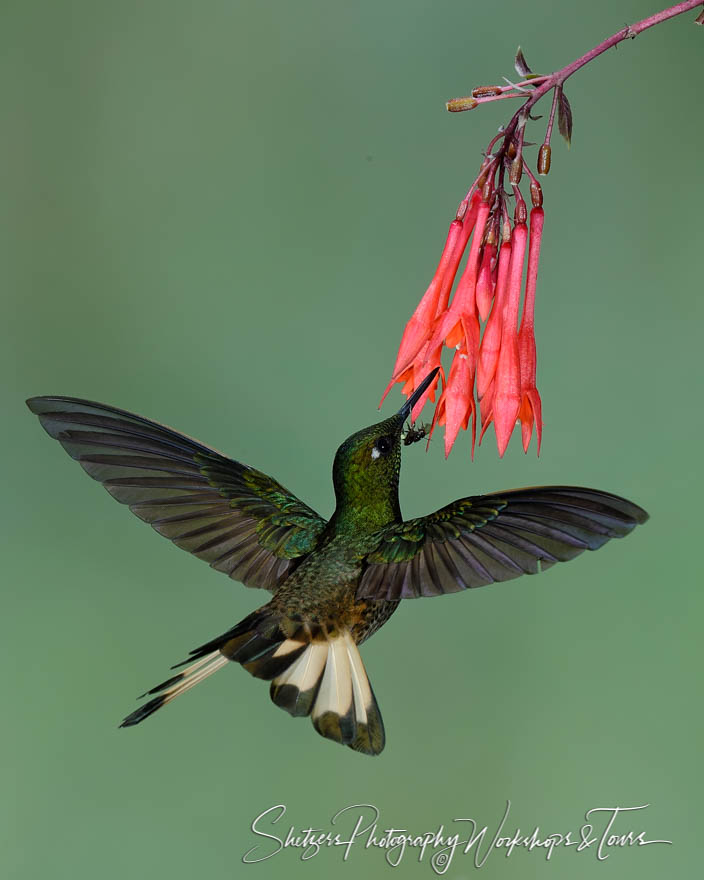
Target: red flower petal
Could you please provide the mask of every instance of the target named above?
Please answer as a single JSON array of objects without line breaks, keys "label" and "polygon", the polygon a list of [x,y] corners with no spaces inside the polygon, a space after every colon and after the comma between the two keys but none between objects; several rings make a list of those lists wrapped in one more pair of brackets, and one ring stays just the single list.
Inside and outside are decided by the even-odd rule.
[{"label": "red flower petal", "polygon": [[536,387],[536,348],[534,334],[534,316],[535,294],[544,216],[542,208],[533,208],[530,218],[530,236],[524,308],[518,338],[521,379],[521,411],[518,418],[521,420],[523,445],[526,452],[531,439],[533,422],[535,419],[537,439],[537,450],[539,456],[542,436],[541,400]]},{"label": "red flower petal", "polygon": [[478,312],[482,321],[486,321],[491,309],[492,301],[495,294],[495,284],[496,278],[493,273],[494,261],[497,253],[497,249],[495,244],[487,242],[484,247],[479,270],[476,287],[476,299]]},{"label": "red flower petal", "polygon": [[504,314],[501,345],[496,371],[496,389],[493,406],[493,418],[500,458],[504,454],[517,419],[521,401],[520,372],[517,331],[518,315],[522,282],[523,267],[527,238],[527,229],[525,224],[516,224],[511,237],[511,260],[509,269],[508,292]]},{"label": "red flower petal", "polygon": [[504,304],[505,304],[511,253],[511,246],[508,241],[501,245],[498,264],[498,276],[493,307],[488,321],[485,327],[479,350],[477,370],[477,391],[480,401],[484,396],[487,389],[494,376],[501,346],[501,340]]},{"label": "red flower petal", "polygon": [[[459,432],[460,428],[466,429],[471,417],[476,425],[476,414],[473,393],[473,378],[468,355],[461,347],[455,354],[452,364],[445,394],[445,414],[446,418],[445,437],[445,455],[448,456]],[[472,458],[474,453],[474,431],[473,429],[472,450]]]},{"label": "red flower petal", "polygon": [[431,339],[431,347],[438,345],[444,340],[449,347],[454,347],[462,341],[463,332],[460,319],[473,317],[476,321],[476,308],[475,293],[480,245],[490,208],[486,202],[481,202],[478,207],[473,238],[465,269],[461,277],[448,311],[441,317]]}]

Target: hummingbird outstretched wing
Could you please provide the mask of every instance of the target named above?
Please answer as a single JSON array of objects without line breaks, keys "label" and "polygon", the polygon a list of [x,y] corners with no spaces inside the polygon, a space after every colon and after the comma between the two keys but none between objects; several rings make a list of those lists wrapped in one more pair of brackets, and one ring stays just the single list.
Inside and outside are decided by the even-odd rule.
[{"label": "hummingbird outstretched wing", "polygon": [[596,550],[613,537],[623,537],[649,517],[643,509],[621,497],[588,488],[558,486],[528,488],[460,499],[429,515],[389,526],[380,532],[378,547],[365,557],[366,566],[357,591],[358,598],[393,600],[445,594],[540,572],[558,562],[570,560],[585,550]]},{"label": "hummingbird outstretched wing", "polygon": [[326,521],[274,479],[168,427],[123,410],[71,397],[33,397],[26,402],[49,434],[56,439],[90,476],[102,483],[109,493],[163,536],[246,586],[275,590],[298,560],[314,548]]}]

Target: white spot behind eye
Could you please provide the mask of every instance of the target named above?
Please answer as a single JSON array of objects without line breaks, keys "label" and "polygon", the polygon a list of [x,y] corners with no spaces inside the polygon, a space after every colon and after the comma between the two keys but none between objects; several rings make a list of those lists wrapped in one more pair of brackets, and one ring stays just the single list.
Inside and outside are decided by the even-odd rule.
[{"label": "white spot behind eye", "polygon": [[376,446],[374,446],[371,451],[371,458],[375,460],[379,458],[381,454],[379,450]]}]

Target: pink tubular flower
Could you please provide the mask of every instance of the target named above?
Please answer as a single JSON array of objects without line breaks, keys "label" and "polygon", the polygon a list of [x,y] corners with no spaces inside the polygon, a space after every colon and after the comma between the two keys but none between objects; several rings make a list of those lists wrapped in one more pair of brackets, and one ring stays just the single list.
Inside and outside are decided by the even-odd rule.
[{"label": "pink tubular flower", "polygon": [[495,291],[496,277],[494,270],[497,252],[496,240],[493,228],[489,232],[487,240],[483,248],[476,288],[476,297],[477,307],[481,321],[486,321],[490,312]]},{"label": "pink tubular flower", "polygon": [[543,208],[537,207],[530,212],[530,233],[525,300],[518,340],[521,380],[521,403],[518,417],[521,422],[523,448],[526,453],[531,440],[534,420],[536,425],[537,445],[537,452],[539,456],[542,436],[542,408],[541,399],[536,387],[536,348],[534,334],[534,308],[538,266],[544,219]]},{"label": "pink tubular flower", "polygon": [[495,386],[490,410],[482,427],[482,434],[493,420],[495,428],[499,454],[502,458],[518,417],[521,401],[521,378],[518,341],[518,320],[524,259],[527,240],[527,228],[523,222],[515,226],[511,238],[511,258],[509,267],[507,296],[503,311],[501,342],[494,380]]},{"label": "pink tubular flower", "polygon": [[445,425],[445,455],[448,456],[460,429],[466,430],[471,417],[473,423],[472,442],[472,458],[474,453],[476,430],[476,411],[473,393],[474,375],[472,369],[472,361],[463,344],[457,347],[446,385],[437,404],[430,433],[434,430],[436,424]]},{"label": "pink tubular flower", "polygon": [[476,360],[479,338],[479,325],[476,306],[476,284],[479,267],[479,253],[481,238],[490,210],[489,205],[482,201],[479,206],[476,218],[476,228],[465,269],[459,282],[450,307],[438,318],[434,332],[430,342],[430,349],[433,350],[445,340],[447,346],[452,348],[458,346],[464,341],[470,354]]},{"label": "pink tubular flower", "polygon": [[[409,396],[431,370],[430,363],[438,367],[440,358],[440,349],[438,345],[428,346],[436,324],[436,319],[446,311],[451,290],[462,255],[474,227],[480,202],[480,194],[475,192],[470,201],[467,197],[460,205],[456,218],[452,221],[438,267],[429,286],[404,330],[391,379],[381,399],[382,403],[394,383],[404,382],[403,393]],[[413,412],[419,413],[428,397],[434,400],[435,382],[417,404]]]},{"label": "pink tubular flower", "polygon": [[505,300],[511,254],[511,241],[505,241],[501,246],[498,262],[498,273],[494,303],[486,325],[479,350],[479,354],[477,370],[477,396],[482,401],[494,377],[501,344],[503,310]]},{"label": "pink tubular flower", "polygon": [[413,360],[427,342],[429,330],[435,318],[441,293],[442,283],[446,274],[458,241],[462,233],[463,223],[455,218],[450,225],[445,245],[438,267],[432,280],[416,309],[404,329],[391,380],[382,398],[382,402],[395,382],[404,381],[410,376],[408,370]]}]

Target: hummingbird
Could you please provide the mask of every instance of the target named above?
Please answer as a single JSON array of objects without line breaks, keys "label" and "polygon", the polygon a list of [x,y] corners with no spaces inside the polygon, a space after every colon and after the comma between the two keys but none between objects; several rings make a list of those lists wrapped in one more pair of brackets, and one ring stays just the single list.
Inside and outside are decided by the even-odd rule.
[{"label": "hummingbird", "polygon": [[641,507],[619,496],[588,488],[557,486],[526,488],[461,498],[428,515],[404,521],[398,495],[402,445],[425,435],[423,430],[404,431],[404,423],[437,374],[436,368],[393,416],[352,434],[337,450],[332,468],[336,508],[327,521],[272,477],[164,425],[114,407],[72,397],[40,396],[26,402],[48,433],[117,500],[166,538],[242,584],[271,591],[272,599],[225,632],[190,652],[176,673],[141,696],[151,698],[122,720],[120,727],[134,726],[232,661],[256,677],[270,682],[271,701],[294,716],[309,716],[318,734],[367,755],[379,755],[385,746],[384,723],[358,647],[388,621],[404,599],[438,596],[539,572],[629,533],[649,516]]}]

